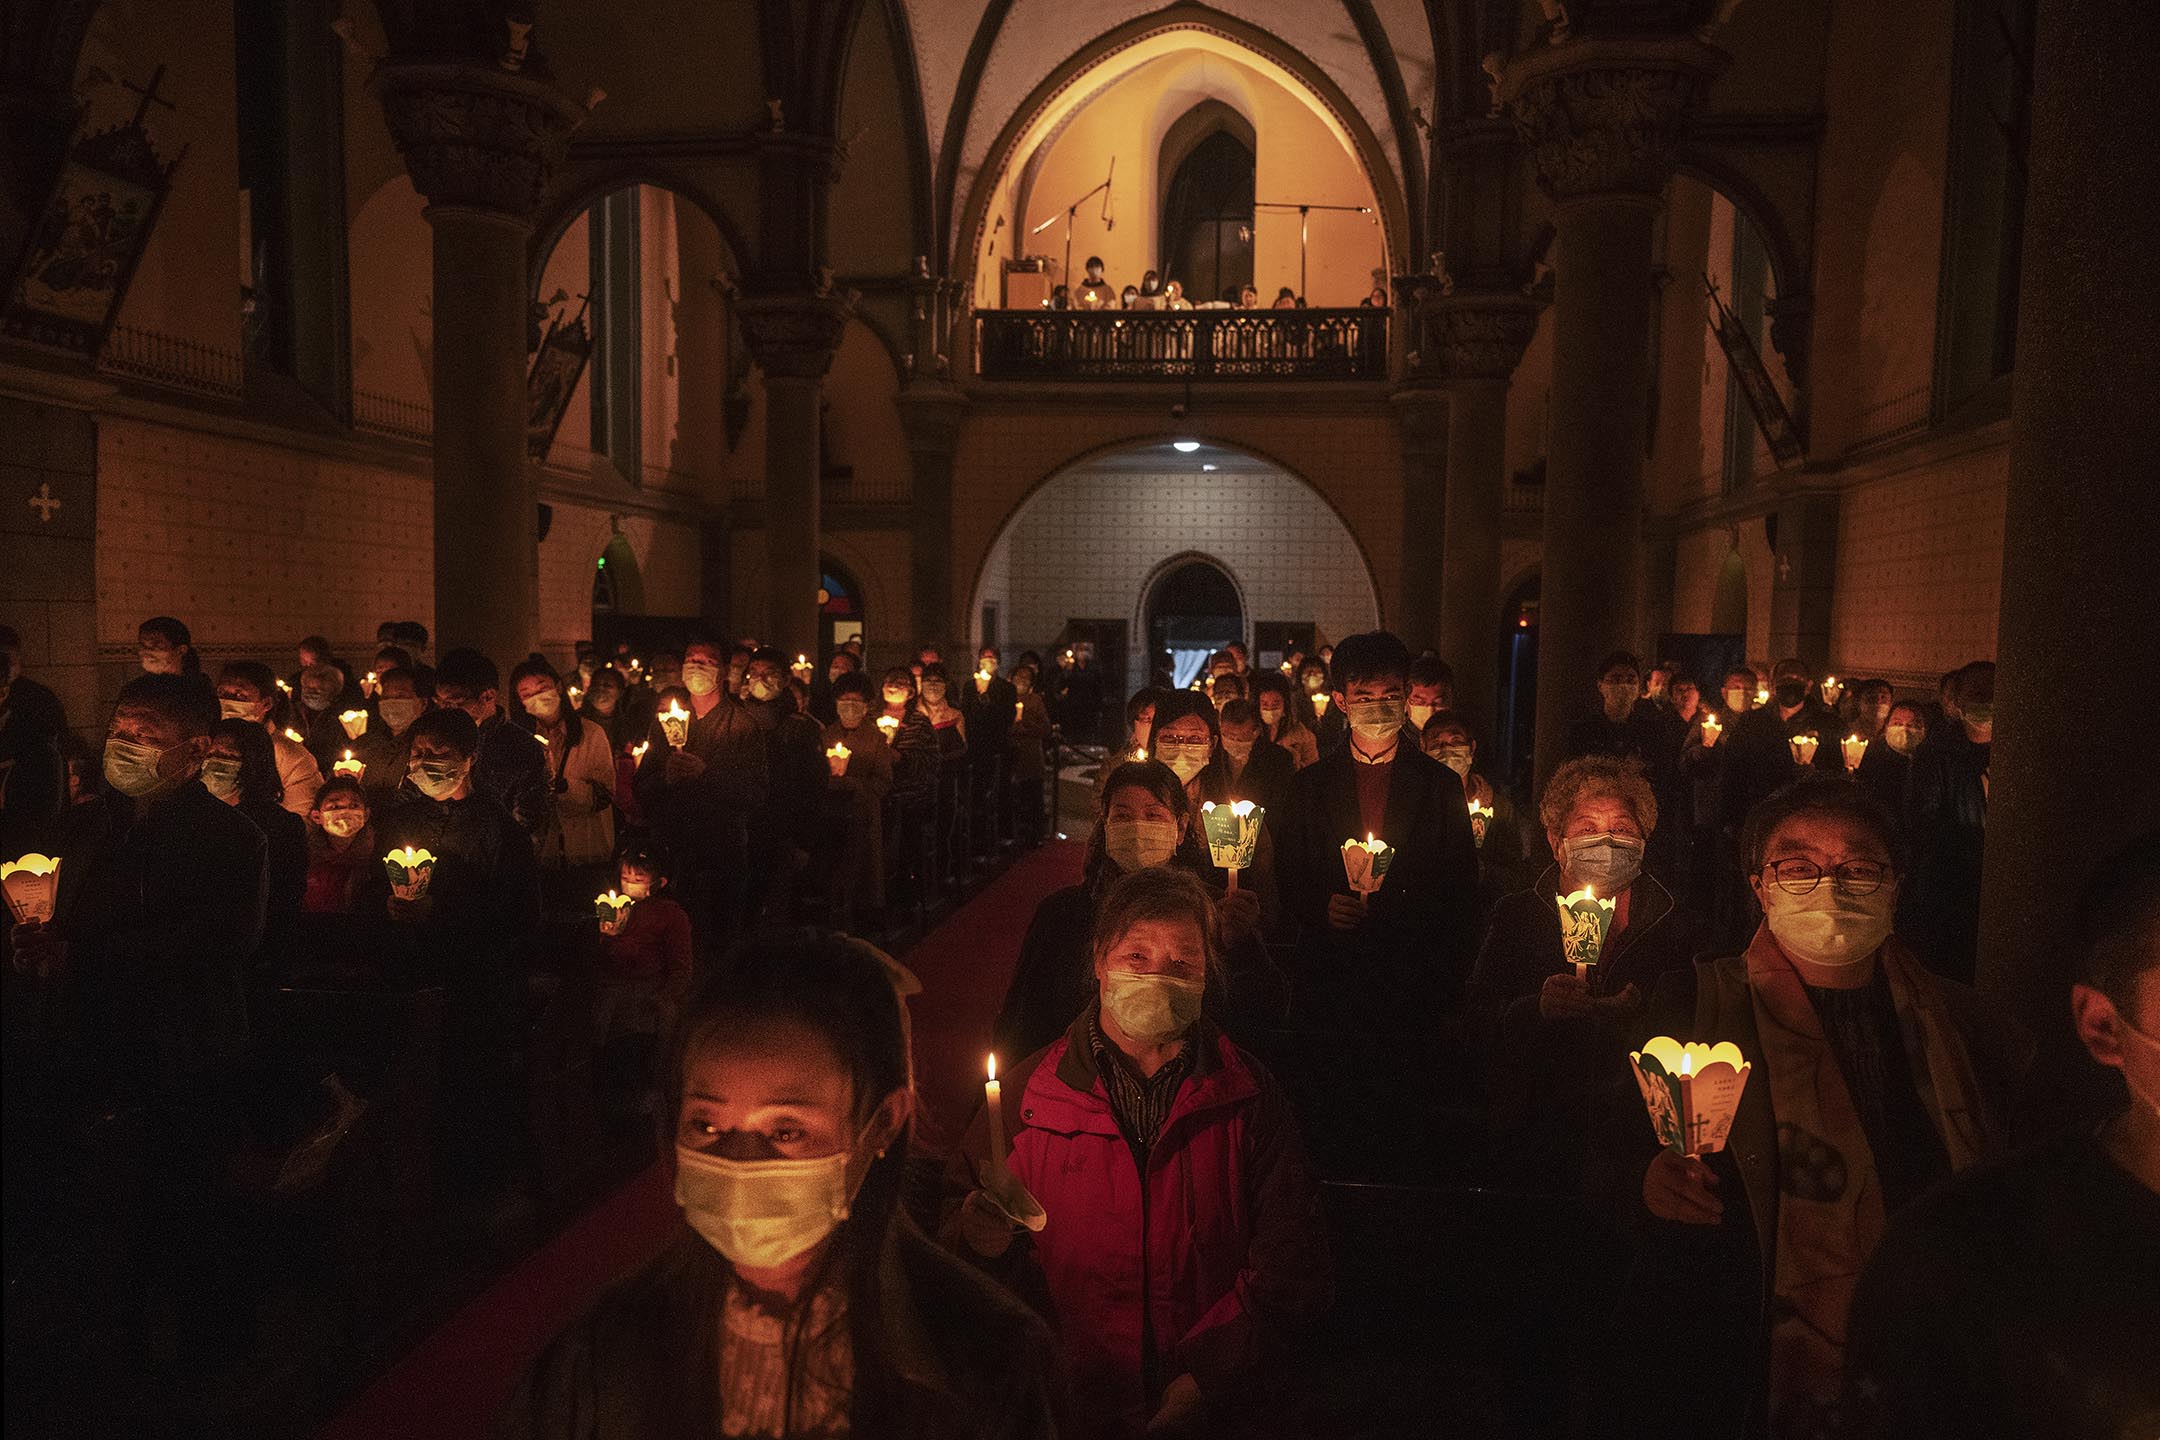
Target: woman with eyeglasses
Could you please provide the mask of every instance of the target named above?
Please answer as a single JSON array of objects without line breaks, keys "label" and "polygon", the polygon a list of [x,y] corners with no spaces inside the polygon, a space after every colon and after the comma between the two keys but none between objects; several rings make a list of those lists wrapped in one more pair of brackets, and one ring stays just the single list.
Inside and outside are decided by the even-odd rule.
[{"label": "woman with eyeglasses", "polygon": [[1669,972],[1655,988],[1637,1037],[1736,1043],[1751,1066],[1724,1149],[1693,1159],[1657,1146],[1632,1074],[1616,1076],[1598,1177],[1640,1239],[1629,1304],[1678,1321],[1682,1333],[1656,1326],[1655,1354],[1690,1357],[1678,1367],[1614,1347],[1614,1434],[1657,1416],[1662,1434],[1841,1433],[1847,1316],[1854,1289],[1890,1218],[1937,1182],[1991,1154],[2002,1136],[2003,1101],[2030,1054],[2023,1034],[1965,987],[1929,972],[1893,932],[1901,875],[1892,820],[1867,793],[1841,777],[1807,775],[1762,801],[1748,816],[1741,853],[1763,918],[1745,952]]}]

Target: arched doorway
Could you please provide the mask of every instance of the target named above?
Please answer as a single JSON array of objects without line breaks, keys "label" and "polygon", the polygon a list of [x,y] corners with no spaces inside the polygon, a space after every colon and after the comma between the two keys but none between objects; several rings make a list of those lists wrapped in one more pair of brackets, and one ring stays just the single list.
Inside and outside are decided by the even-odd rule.
[{"label": "arched doorway", "polygon": [[818,597],[820,654],[827,657],[849,640],[861,636],[867,640],[861,588],[851,573],[827,556],[821,556],[821,577]]},{"label": "arched doorway", "polygon": [[1195,682],[1210,655],[1235,641],[1243,641],[1247,632],[1244,604],[1235,581],[1218,561],[1199,555],[1183,555],[1164,563],[1145,590],[1142,607],[1143,627],[1148,640],[1150,677],[1180,688]]},{"label": "arched doorway", "polygon": [[591,599],[593,616],[592,634],[596,636],[611,631],[608,622],[618,617],[642,615],[646,609],[642,575],[635,553],[626,537],[619,532],[612,534],[595,564]]},{"label": "arched doorway", "polygon": [[1194,107],[1172,125],[1161,146],[1158,173],[1162,178],[1160,254],[1166,280],[1177,278],[1193,302],[1236,298],[1238,289],[1253,282],[1253,230],[1257,141],[1251,123],[1224,102],[1210,99]]},{"label": "arched doorway", "polygon": [[1737,547],[1728,552],[1720,568],[1713,594],[1710,622],[1711,632],[1744,638],[1747,633],[1748,611],[1748,580],[1745,561]]}]

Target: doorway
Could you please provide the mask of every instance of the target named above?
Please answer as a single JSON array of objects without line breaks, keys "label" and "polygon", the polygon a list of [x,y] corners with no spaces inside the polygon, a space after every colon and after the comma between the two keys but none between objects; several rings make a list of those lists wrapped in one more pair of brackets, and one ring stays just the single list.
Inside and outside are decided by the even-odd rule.
[{"label": "doorway", "polygon": [[1202,556],[1183,556],[1164,564],[1146,591],[1142,612],[1148,637],[1150,681],[1183,689],[1199,677],[1211,654],[1245,637],[1244,607],[1236,584],[1221,564]]},{"label": "doorway", "polygon": [[827,557],[821,557],[821,577],[818,597],[820,657],[826,661],[843,644],[852,638],[865,637],[865,623],[860,588],[851,574]]},{"label": "doorway", "polygon": [[1535,572],[1518,583],[1503,606],[1504,627],[1499,639],[1500,714],[1498,732],[1493,738],[1495,773],[1505,776],[1508,787],[1520,802],[1526,797],[1534,751],[1540,578]]},{"label": "doorway", "polygon": [[1168,177],[1162,196],[1159,248],[1165,282],[1177,278],[1190,301],[1236,300],[1239,289],[1252,283],[1256,152],[1254,131],[1244,117],[1219,100],[1208,100],[1183,115],[1166,134],[1158,159],[1159,173]]}]

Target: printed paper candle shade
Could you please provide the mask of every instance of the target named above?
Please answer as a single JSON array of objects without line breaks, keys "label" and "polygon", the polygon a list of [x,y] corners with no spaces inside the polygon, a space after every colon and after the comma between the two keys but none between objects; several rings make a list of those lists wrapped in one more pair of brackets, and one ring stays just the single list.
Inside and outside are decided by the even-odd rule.
[{"label": "printed paper candle shade", "polygon": [[31,852],[11,862],[0,863],[0,889],[4,889],[10,911],[18,924],[49,923],[55,912],[60,858]]},{"label": "printed paper candle shade", "polygon": [[1562,935],[1564,962],[1572,965],[1597,965],[1616,910],[1617,900],[1601,899],[1586,889],[1557,898]]},{"label": "printed paper candle shade", "polygon": [[1812,733],[1791,736],[1789,743],[1794,761],[1801,765],[1812,765],[1819,746],[1819,738]]},{"label": "printed paper candle shade", "polygon": [[1365,841],[1347,840],[1342,848],[1347,881],[1354,892],[1363,896],[1380,890],[1396,850],[1385,842],[1369,839]]},{"label": "printed paper candle shade", "polygon": [[619,935],[625,926],[636,902],[631,898],[611,889],[595,899],[595,913],[600,922],[601,934],[608,936]]},{"label": "printed paper candle shade", "polygon": [[358,739],[365,733],[368,723],[368,714],[363,710],[349,710],[340,714],[339,720],[348,739]]},{"label": "printed paper candle shade", "polygon": [[671,748],[682,749],[687,743],[690,715],[678,705],[671,704],[669,708],[658,715],[666,741]]},{"label": "printed paper candle shade", "polygon": [[387,852],[385,861],[393,892],[398,899],[410,901],[421,899],[427,894],[435,858],[430,850],[406,846]]},{"label": "printed paper candle shade", "polygon": [[1751,1067],[1737,1046],[1729,1042],[1683,1044],[1669,1037],[1658,1036],[1630,1057],[1653,1128],[1661,1144],[1678,1154],[1693,1156],[1724,1149]]},{"label": "printed paper candle shade", "polygon": [[889,740],[895,736],[900,726],[900,722],[897,718],[889,716],[879,716],[876,722],[877,727],[885,736]]},{"label": "printed paper candle shade", "polygon": [[1202,818],[1213,865],[1221,869],[1244,870],[1252,867],[1265,810],[1248,801],[1238,801],[1231,805],[1203,805]]},{"label": "printed paper candle shade", "polygon": [[1481,850],[1486,841],[1489,824],[1493,816],[1493,809],[1472,800],[1469,804],[1469,816],[1475,846]]}]

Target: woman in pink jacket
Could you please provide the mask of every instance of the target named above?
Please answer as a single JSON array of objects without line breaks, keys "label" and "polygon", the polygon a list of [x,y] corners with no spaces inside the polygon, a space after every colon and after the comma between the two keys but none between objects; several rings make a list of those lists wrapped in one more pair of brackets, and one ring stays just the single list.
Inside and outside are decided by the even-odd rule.
[{"label": "woman in pink jacket", "polygon": [[[1098,996],[1062,1037],[1015,1068],[1003,1083],[1002,1121],[1008,1137],[1008,1177],[976,1164],[987,1187],[969,1193],[956,1227],[968,1246],[1025,1293],[1044,1293],[1061,1337],[1084,1435],[1260,1433],[1294,1422],[1281,1362],[1287,1328],[1324,1310],[1332,1295],[1332,1272],[1319,1200],[1288,1103],[1272,1078],[1200,1013],[1207,970],[1218,961],[1213,904],[1203,884],[1178,869],[1148,867],[1111,886],[1098,907],[1091,951]],[[1047,1217],[1039,1232],[1021,1234],[1008,1212],[1024,1209],[1013,1181],[1034,1197]],[[979,1119],[968,1151],[988,1155],[986,1122]]]}]

